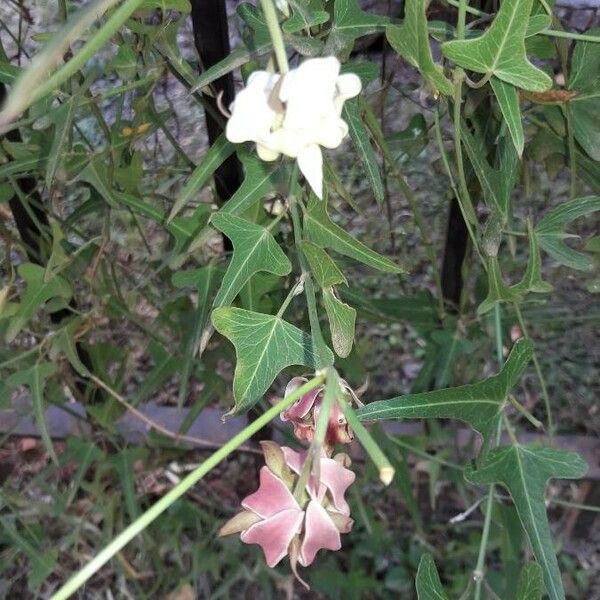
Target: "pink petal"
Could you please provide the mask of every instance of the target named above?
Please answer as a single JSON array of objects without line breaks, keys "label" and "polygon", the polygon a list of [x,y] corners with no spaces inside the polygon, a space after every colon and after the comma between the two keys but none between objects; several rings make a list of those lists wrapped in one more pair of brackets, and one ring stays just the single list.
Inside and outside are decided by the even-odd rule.
[{"label": "pink petal", "polygon": [[255,524],[241,534],[240,538],[244,543],[260,545],[264,553],[267,565],[272,568],[287,554],[289,546],[293,538],[298,532],[301,526],[304,514],[299,508],[293,508],[284,510],[265,520]]},{"label": "pink petal", "polygon": [[320,475],[321,479],[321,483],[325,485],[330,492],[335,509],[346,516],[350,515],[350,508],[344,497],[346,490],[355,481],[355,474],[351,470],[347,469],[333,459],[323,457],[321,460],[321,470]]},{"label": "pink petal", "polygon": [[303,465],[307,454],[306,450],[302,452],[297,452],[288,447],[283,446],[282,449],[287,464],[296,474],[300,474]]},{"label": "pink petal", "polygon": [[289,509],[300,510],[296,501],[291,493],[282,480],[272,473],[268,467],[265,466],[260,469],[260,485],[258,490],[244,499],[241,504],[245,508],[254,512],[263,518],[268,518],[284,510]]},{"label": "pink petal", "polygon": [[[297,475],[300,475],[308,453],[307,451],[297,452],[288,447],[281,447],[287,464]],[[317,490],[317,483],[314,477],[310,475],[307,490],[312,499],[318,500],[322,500],[326,490],[325,486],[319,485]]]},{"label": "pink petal", "polygon": [[341,546],[340,534],[327,512],[318,502],[313,500],[309,504],[306,511],[304,539],[303,540],[300,553],[300,561],[303,566],[307,566],[312,563],[319,549],[339,550]]},{"label": "pink petal", "polygon": [[[316,400],[323,388],[321,385],[304,395],[291,406],[280,414],[281,421],[294,421],[302,419],[307,415],[312,408]],[[286,397],[307,381],[303,378],[294,378],[290,382],[286,388],[285,395]],[[302,380],[300,385],[291,385],[294,380]]]}]

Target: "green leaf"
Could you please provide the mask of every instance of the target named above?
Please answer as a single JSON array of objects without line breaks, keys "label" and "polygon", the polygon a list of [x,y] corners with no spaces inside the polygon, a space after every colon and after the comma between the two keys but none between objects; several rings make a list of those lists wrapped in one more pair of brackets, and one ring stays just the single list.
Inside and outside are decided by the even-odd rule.
[{"label": "green leaf", "polygon": [[300,365],[315,369],[321,363],[332,364],[333,354],[328,350],[328,356],[319,355],[313,347],[311,337],[294,326],[284,321],[278,316],[263,314],[232,307],[219,307],[212,312],[212,322],[216,330],[231,341],[235,348],[237,360],[234,376],[233,388],[235,404],[234,412],[240,412],[251,407],[262,397],[279,373],[288,366]]},{"label": "green leaf", "polygon": [[44,389],[47,379],[56,373],[56,364],[49,362],[37,362],[32,366],[22,371],[17,372],[7,378],[6,382],[7,386],[12,387],[20,385],[26,385],[29,389],[31,394],[34,417],[43,442],[49,455],[56,464],[58,464],[58,460],[47,425],[45,415]]},{"label": "green leaf", "polygon": [[545,215],[535,228],[535,233],[540,246],[547,253],[558,262],[577,270],[592,270],[595,265],[592,258],[565,245],[564,239],[573,236],[564,232],[565,225],[573,220],[600,210],[600,196],[589,196],[565,202]]},{"label": "green leaf", "polygon": [[516,444],[509,447],[496,448],[486,455],[477,470],[466,469],[465,476],[468,481],[481,485],[498,483],[507,488],[513,500],[521,522],[528,536],[535,558],[542,569],[546,590],[552,600],[564,600],[565,596],[561,580],[556,553],[552,540],[545,507],[545,489],[548,481],[552,478],[580,478],[587,472],[587,465],[576,453],[555,449]]},{"label": "green leaf", "polygon": [[543,574],[540,566],[535,562],[529,562],[521,571],[518,582],[516,600],[542,600],[544,592]]},{"label": "green leaf", "polygon": [[416,588],[418,600],[449,600],[449,599],[442,586],[438,572],[433,558],[430,553],[425,553],[420,560],[416,578]]},{"label": "green leaf", "polygon": [[200,162],[193,171],[170,211],[167,221],[169,223],[197,193],[206,183],[216,170],[235,150],[235,146],[227,140],[223,133],[208,150]]},{"label": "green leaf", "polygon": [[528,221],[528,234],[529,256],[526,271],[521,281],[511,288],[521,295],[527,292],[542,293],[547,293],[552,290],[552,286],[543,280],[541,269],[541,257],[538,242],[530,221]]},{"label": "green leaf", "polygon": [[[569,101],[569,107],[572,112],[573,134],[578,142],[589,156],[596,161],[600,161],[600,45],[592,42],[576,42],[573,53],[567,89],[578,92],[576,96]],[[587,32],[593,35],[600,35],[600,27]]]},{"label": "green leaf", "polygon": [[341,254],[348,256],[373,268],[386,272],[399,273],[403,272],[401,268],[388,259],[375,252],[354,238],[343,229],[332,222],[327,214],[325,202],[312,197],[304,214],[304,233],[309,240],[320,246],[330,248]]},{"label": "green leaf", "polygon": [[292,16],[285,21],[282,25],[282,29],[284,33],[288,33],[296,31],[305,30],[326,23],[329,19],[329,13],[323,10],[320,2],[311,1],[306,3],[301,0],[293,0],[289,3],[292,9]]},{"label": "green leaf", "polygon": [[21,300],[17,311],[12,317],[6,333],[6,342],[12,341],[19,332],[30,320],[41,306],[51,299],[60,298],[67,300],[71,297],[72,293],[71,287],[68,282],[57,275],[52,276],[46,280],[45,269],[32,263],[24,263],[18,268],[18,273],[26,281],[26,288]]},{"label": "green leaf", "polygon": [[221,209],[219,213],[241,214],[253,206],[257,202],[264,199],[268,194],[274,191],[278,182],[284,178],[287,173],[284,163],[280,162],[266,162],[261,160],[255,155],[245,153],[240,155],[240,158],[244,167],[245,175],[244,181],[240,187]]},{"label": "green leaf", "polygon": [[39,543],[33,543],[20,534],[14,525],[14,521],[7,519],[3,519],[3,531],[11,542],[11,546],[19,550],[28,557],[30,562],[27,575],[28,581],[28,585],[31,591],[37,590],[51,574],[55,571],[57,562],[57,549],[46,548],[42,551],[39,547]]},{"label": "green leaf", "polygon": [[81,376],[85,377],[89,376],[89,370],[82,362],[78,352],[75,340],[76,331],[81,327],[83,323],[82,319],[77,318],[72,320],[69,324],[58,331],[52,338],[52,346],[64,354],[71,365]]},{"label": "green leaf", "polygon": [[375,153],[370,141],[370,137],[361,117],[358,101],[358,99],[353,99],[344,103],[342,115],[348,126],[350,135],[356,150],[364,167],[372,189],[376,201],[379,206],[382,206],[384,199],[384,188],[379,167]]},{"label": "green leaf", "polygon": [[353,345],[355,328],[356,310],[338,299],[331,288],[323,288],[323,301],[329,322],[332,342],[334,350],[340,357],[344,358],[349,355]]},{"label": "green leaf", "polygon": [[325,250],[315,244],[304,240],[301,244],[301,249],[309,264],[311,271],[320,287],[324,288],[342,284],[347,284],[347,280],[333,259],[329,256]]},{"label": "green leaf", "polygon": [[552,85],[552,79],[545,73],[530,63],[526,56],[525,47],[525,36],[533,0],[503,0],[494,21],[484,34],[475,39],[449,41],[442,45],[442,52],[446,57],[465,69],[488,75],[494,75],[501,80],[528,91],[547,91]]},{"label": "green leaf", "polygon": [[[207,223],[210,215],[210,207],[201,203],[191,217],[176,217],[165,227],[175,240],[175,247],[174,251],[178,251],[185,247]],[[165,211],[145,202],[133,195],[120,192],[116,192],[115,196],[119,203],[125,205],[135,212],[160,224],[164,224],[166,219],[166,213]]]},{"label": "green leaf", "polygon": [[525,33],[525,37],[531,37],[538,34],[547,29],[551,27],[552,21],[552,16],[546,14],[539,13],[530,16],[527,24],[527,28]]},{"label": "green leaf", "polygon": [[510,303],[520,301],[520,294],[516,288],[512,288],[504,282],[497,256],[488,257],[488,269],[487,273],[488,283],[488,292],[486,297],[477,309],[477,315],[483,315],[493,308],[496,303],[506,302]]},{"label": "green leaf", "polygon": [[434,62],[428,37],[428,27],[426,13],[427,4],[426,0],[405,0],[405,18],[402,26],[390,26],[386,28],[386,36],[391,46],[404,58],[411,64],[418,69],[430,88],[436,96],[440,93],[451,96],[454,90],[452,83],[445,77],[441,65]]},{"label": "green leaf", "polygon": [[109,176],[109,172],[102,156],[98,155],[93,157],[79,173],[73,182],[84,181],[92,186],[109,205],[113,208],[117,206],[117,200]]},{"label": "green leaf", "polygon": [[406,296],[379,298],[373,298],[370,291],[354,288],[341,288],[339,292],[341,297],[350,302],[359,310],[362,316],[376,322],[407,322],[417,328],[431,329],[437,326],[438,320],[436,306],[431,296],[425,292],[419,293],[412,296]]},{"label": "green leaf", "polygon": [[360,9],[358,0],[335,0],[331,30],[327,42],[324,55],[337,55],[343,50],[348,48],[351,50],[355,40],[360,37],[383,30],[384,26],[390,22],[389,18],[370,14]]},{"label": "green leaf", "polygon": [[45,180],[47,189],[51,189],[59,165],[61,160],[64,156],[64,147],[69,134],[72,128],[74,115],[80,101],[80,95],[76,94],[70,98],[62,105],[57,109],[54,115],[55,130],[54,137],[51,148],[48,154],[48,160],[46,166],[46,175]]},{"label": "green leaf", "polygon": [[183,361],[179,370],[180,376],[180,384],[178,396],[178,406],[181,407],[186,399],[190,376],[192,372],[195,358],[198,352],[202,333],[205,329],[207,324],[213,297],[219,281],[222,277],[222,271],[213,264],[200,268],[188,271],[179,271],[173,274],[172,279],[173,285],[178,288],[192,287],[197,291],[197,306],[189,324],[189,331],[184,352]]},{"label": "green leaf", "polygon": [[506,123],[519,158],[522,157],[524,146],[524,135],[522,123],[517,89],[512,85],[501,80],[496,77],[492,77],[490,81],[493,90],[501,110],[504,120]]},{"label": "green leaf", "polygon": [[461,138],[469,159],[482,188],[486,204],[491,208],[495,208],[503,216],[503,222],[507,221],[510,210],[510,198],[515,183],[517,168],[517,154],[514,150],[513,145],[508,143],[503,139],[498,151],[499,157],[499,168],[497,169],[491,167],[486,158],[486,151],[483,141],[480,136],[470,132],[467,126],[463,123],[461,129]]},{"label": "green leaf", "polygon": [[291,273],[292,265],[271,234],[266,228],[231,214],[217,213],[211,219],[212,225],[227,236],[232,242],[234,249],[232,258],[214,302],[214,306],[221,306],[230,304],[253,274],[264,271],[281,276]]},{"label": "green leaf", "polygon": [[361,420],[372,420],[413,418],[447,418],[456,419],[466,422],[487,440],[492,425],[501,409],[510,390],[516,385],[532,356],[532,346],[528,339],[523,338],[516,342],[502,370],[496,375],[482,381],[457,387],[401,396],[390,399],[373,402],[359,409],[358,414]]}]

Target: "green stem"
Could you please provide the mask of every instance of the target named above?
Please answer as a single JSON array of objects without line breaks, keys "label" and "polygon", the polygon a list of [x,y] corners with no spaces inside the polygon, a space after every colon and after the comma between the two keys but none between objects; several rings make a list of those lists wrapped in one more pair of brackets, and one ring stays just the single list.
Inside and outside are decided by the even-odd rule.
[{"label": "green stem", "polygon": [[302,284],[304,277],[305,276],[301,276],[299,281],[294,284],[288,293],[281,306],[276,316],[281,318],[285,312],[291,301],[297,294],[298,286]]},{"label": "green stem", "polygon": [[[474,600],[480,600],[481,596],[481,590],[484,577],[485,561],[488,540],[490,531],[495,491],[495,485],[491,484],[488,491],[484,522],[476,567],[473,573],[473,578],[475,583],[474,596]],[[502,325],[500,308],[497,303],[494,307],[494,322],[496,349],[497,360],[501,367],[503,363],[503,355],[502,348],[503,344],[502,333]],[[498,419],[495,442],[497,446],[500,441],[502,433],[503,419]]]},{"label": "green stem", "polygon": [[434,111],[434,126],[436,138],[443,164],[453,192],[456,198],[472,244],[485,271],[487,271],[487,264],[479,248],[475,234],[466,214],[464,204],[461,198],[461,194],[458,189],[451,169],[446,151],[444,147],[438,110]]},{"label": "green stem", "polygon": [[393,467],[387,458],[369,432],[359,420],[354,411],[344,398],[340,396],[336,399],[350,427],[371,459],[379,470],[379,478],[385,485],[389,485],[393,478],[395,471]]},{"label": "green stem", "polygon": [[302,506],[302,500],[311,472],[314,474],[316,480],[320,482],[320,460],[323,444],[327,430],[331,409],[339,388],[339,381],[338,376],[334,368],[330,366],[326,373],[326,383],[325,392],[320,410],[319,415],[310,448],[306,455],[305,461],[298,480],[294,489],[293,494],[298,503]]},{"label": "green stem", "polygon": [[466,16],[467,10],[467,0],[459,0],[458,5],[458,12],[456,32],[457,39],[464,39],[465,35]]},{"label": "green stem", "polygon": [[319,375],[314,378],[281,400],[232,438],[171,490],[130,525],[58,590],[50,600],[65,600],[75,592],[110,559],[135,537],[145,529],[159,516],[212,469],[279,414],[302,396],[322,383],[324,379],[324,375]]},{"label": "green stem", "polygon": [[509,397],[510,402],[519,413],[524,417],[537,429],[543,429],[543,424],[530,413],[524,406],[519,403],[515,397],[511,394]]},{"label": "green stem", "polygon": [[261,0],[261,5],[266,21],[269,32],[273,45],[274,50],[280,73],[285,74],[289,71],[289,67],[283,38],[274,4],[273,4],[272,0]]},{"label": "green stem", "polygon": [[555,30],[551,30],[547,29],[540,32],[541,35],[552,37],[567,39],[578,41],[590,42],[595,43],[600,43],[600,37],[586,34],[582,34]]},{"label": "green stem", "polygon": [[573,199],[577,197],[577,160],[574,134],[572,112],[570,104],[566,102],[563,108],[567,129],[567,136],[569,159],[570,181],[570,199]]},{"label": "green stem", "polygon": [[[536,372],[540,385],[546,413],[546,429],[550,437],[552,438],[554,431],[553,418],[549,395],[548,392],[545,379],[542,372],[540,364],[538,360],[536,352],[534,348],[532,356]],[[522,332],[525,337],[530,338],[527,329],[526,324],[519,306],[516,302],[513,306]]]}]

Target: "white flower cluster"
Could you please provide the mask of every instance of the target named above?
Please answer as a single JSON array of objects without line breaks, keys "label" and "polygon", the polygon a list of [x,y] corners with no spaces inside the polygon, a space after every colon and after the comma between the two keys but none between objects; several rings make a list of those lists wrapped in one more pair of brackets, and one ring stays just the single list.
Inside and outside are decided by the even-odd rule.
[{"label": "white flower cluster", "polygon": [[341,116],[344,101],[359,94],[361,90],[361,81],[356,74],[340,74],[340,62],[334,57],[308,59],[283,76],[265,71],[256,71],[249,77],[246,88],[239,92],[230,108],[231,115],[226,128],[226,138],[235,144],[250,141],[256,142],[258,155],[262,160],[273,161],[283,154],[297,159],[298,166],[316,195],[322,199],[323,191],[322,156],[320,147],[337,148],[348,133],[348,126]]}]

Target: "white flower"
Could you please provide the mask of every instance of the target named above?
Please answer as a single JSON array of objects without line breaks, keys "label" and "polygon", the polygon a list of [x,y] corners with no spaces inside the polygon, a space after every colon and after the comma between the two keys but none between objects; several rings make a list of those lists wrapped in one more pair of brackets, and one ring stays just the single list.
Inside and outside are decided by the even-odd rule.
[{"label": "white flower", "polygon": [[256,142],[258,155],[262,160],[271,161],[283,154],[297,159],[298,166],[316,195],[322,199],[322,156],[320,147],[337,148],[348,133],[348,128],[341,116],[344,101],[361,93],[361,80],[354,74],[340,74],[340,64],[336,57],[308,59],[284,76],[264,71],[256,71],[249,77],[247,85],[237,96],[230,108],[232,114],[227,124],[226,136],[233,144],[248,141]]}]

